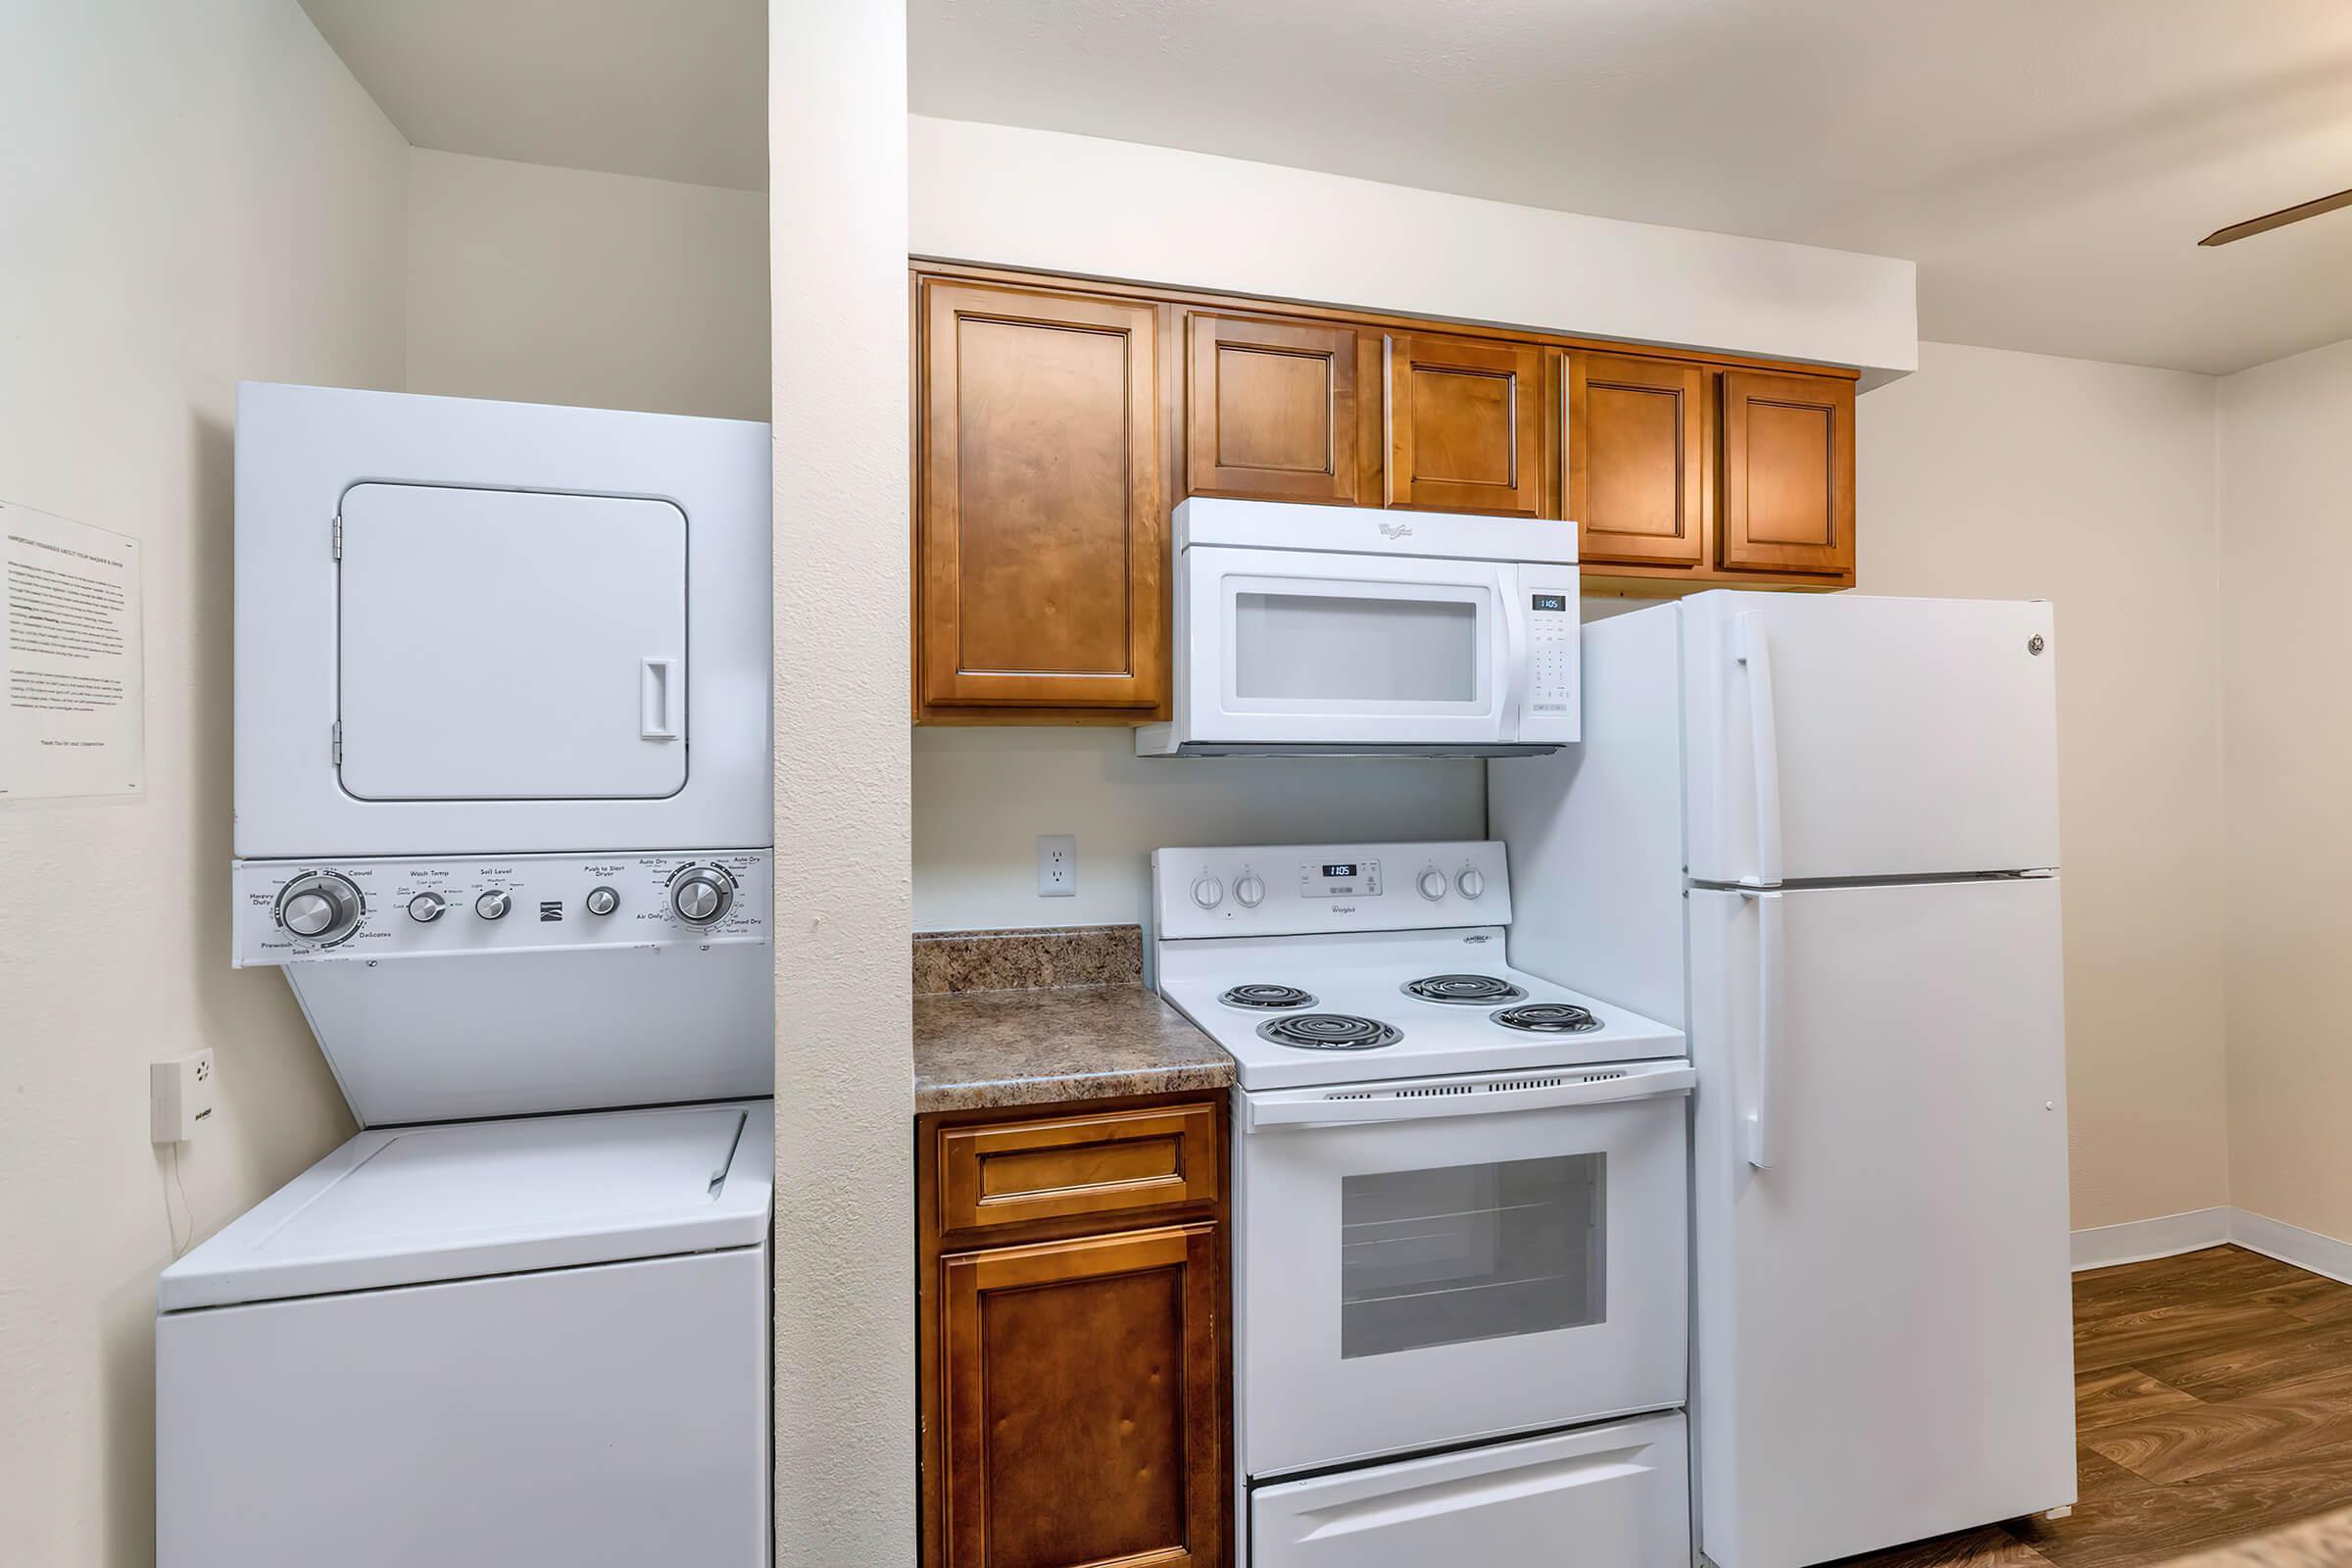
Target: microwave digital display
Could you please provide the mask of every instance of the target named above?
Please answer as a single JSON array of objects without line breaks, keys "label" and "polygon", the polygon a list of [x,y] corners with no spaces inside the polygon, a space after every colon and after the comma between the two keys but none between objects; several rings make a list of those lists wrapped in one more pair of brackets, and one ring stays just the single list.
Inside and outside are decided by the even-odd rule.
[{"label": "microwave digital display", "polygon": [[1568,607],[1566,595],[1540,593],[1532,596],[1532,607],[1534,611],[1543,612],[1565,612]]}]

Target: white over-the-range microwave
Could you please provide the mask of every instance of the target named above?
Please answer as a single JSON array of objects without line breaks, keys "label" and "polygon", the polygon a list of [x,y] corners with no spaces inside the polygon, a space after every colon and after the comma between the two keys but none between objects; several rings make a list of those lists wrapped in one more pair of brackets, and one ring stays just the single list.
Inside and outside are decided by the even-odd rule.
[{"label": "white over-the-range microwave", "polygon": [[1579,588],[1575,525],[1559,521],[1194,497],[1173,511],[1173,719],[1136,730],[1140,756],[1281,754],[1502,756],[1546,752],[1579,740]]}]

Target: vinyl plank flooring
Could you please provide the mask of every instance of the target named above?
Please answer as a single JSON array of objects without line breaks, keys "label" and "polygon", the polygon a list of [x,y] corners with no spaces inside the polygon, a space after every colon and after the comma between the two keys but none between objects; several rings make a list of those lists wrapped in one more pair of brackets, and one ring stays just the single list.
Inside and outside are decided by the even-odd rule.
[{"label": "vinyl plank flooring", "polygon": [[2217,1348],[2275,1333],[2295,1332],[2312,1326],[2278,1308],[2227,1299],[2166,1306],[2094,1320],[2079,1326],[2075,1335],[2077,1373],[2139,1364],[2147,1356]]},{"label": "vinyl plank flooring", "polygon": [[2180,1483],[2154,1486],[2080,1502],[2070,1517],[2060,1521],[2032,1520],[2013,1522],[2008,1530],[2062,1568],[2134,1568],[2163,1563],[2187,1552],[2256,1537],[2320,1513],[2352,1504],[2352,1466],[2336,1455],[2324,1453],[2258,1467],[2223,1472]]},{"label": "vinyl plank flooring", "polygon": [[2203,1401],[2132,1366],[2078,1374],[2076,1381],[2076,1416],[2078,1433],[2141,1420],[2167,1412],[2201,1406]]},{"label": "vinyl plank flooring", "polygon": [[1886,1551],[1840,1560],[1835,1568],[2048,1568],[2052,1560],[2001,1528],[1987,1527]]},{"label": "vinyl plank flooring", "polygon": [[2310,1378],[2352,1370],[2352,1324],[2317,1325],[2299,1322],[2296,1328],[2179,1352],[2159,1352],[2142,1357],[2137,1368],[2164,1382],[2208,1400],[2242,1396]]},{"label": "vinyl plank flooring", "polygon": [[2293,1383],[2239,1398],[2209,1402],[2193,1399],[2186,1408],[2175,1408],[2081,1435],[2082,1446],[2154,1482],[2170,1483],[2328,1447],[2352,1449],[2352,1376],[2338,1375],[2304,1383]]}]

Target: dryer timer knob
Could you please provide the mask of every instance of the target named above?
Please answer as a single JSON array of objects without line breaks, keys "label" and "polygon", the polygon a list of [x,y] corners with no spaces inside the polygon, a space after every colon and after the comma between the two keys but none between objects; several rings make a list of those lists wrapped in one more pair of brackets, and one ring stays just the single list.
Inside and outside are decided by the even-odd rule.
[{"label": "dryer timer knob", "polygon": [[731,906],[734,895],[732,884],[724,873],[713,867],[696,867],[680,876],[670,889],[670,906],[680,918],[693,925],[708,926],[722,918]]}]

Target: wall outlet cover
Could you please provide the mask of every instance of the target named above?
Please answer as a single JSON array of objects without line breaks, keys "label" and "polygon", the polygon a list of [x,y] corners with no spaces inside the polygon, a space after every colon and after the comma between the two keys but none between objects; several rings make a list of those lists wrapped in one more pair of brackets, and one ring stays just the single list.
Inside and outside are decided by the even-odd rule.
[{"label": "wall outlet cover", "polygon": [[159,1145],[189,1141],[213,1115],[217,1104],[215,1054],[208,1049],[185,1055],[150,1064],[151,1140]]},{"label": "wall outlet cover", "polygon": [[1039,897],[1075,897],[1075,836],[1064,835],[1040,835],[1037,839]]}]

